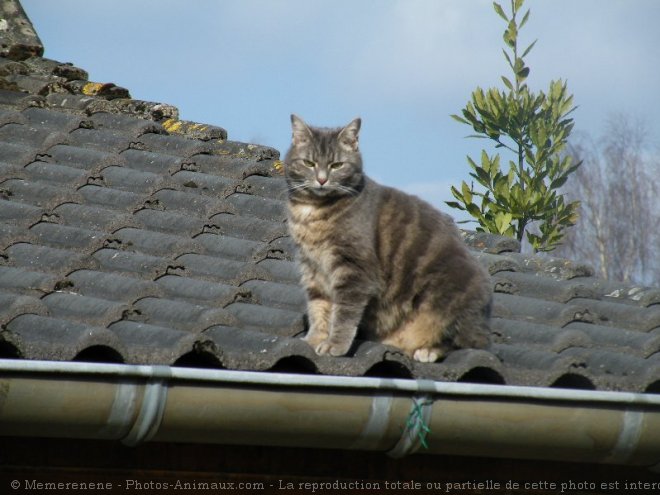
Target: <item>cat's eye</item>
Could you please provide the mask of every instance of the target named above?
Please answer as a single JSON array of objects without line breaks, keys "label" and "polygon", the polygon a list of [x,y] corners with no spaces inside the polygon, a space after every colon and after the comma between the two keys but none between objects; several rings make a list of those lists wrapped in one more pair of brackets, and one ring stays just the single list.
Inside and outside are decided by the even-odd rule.
[{"label": "cat's eye", "polygon": [[345,165],[344,164],[343,162],[333,162],[335,163],[331,163],[329,166],[332,170],[336,170],[341,168]]},{"label": "cat's eye", "polygon": [[303,159],[302,161],[304,165],[310,168],[314,168],[316,166],[315,162],[309,160],[305,160]]}]

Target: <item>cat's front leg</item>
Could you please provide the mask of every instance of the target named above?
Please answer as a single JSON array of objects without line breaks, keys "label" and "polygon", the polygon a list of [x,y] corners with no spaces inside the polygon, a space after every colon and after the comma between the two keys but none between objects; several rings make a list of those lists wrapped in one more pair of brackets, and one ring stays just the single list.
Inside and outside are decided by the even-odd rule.
[{"label": "cat's front leg", "polygon": [[332,305],[331,301],[319,295],[308,300],[307,309],[309,324],[309,329],[304,339],[316,352],[318,345],[327,340],[329,333],[330,317]]},{"label": "cat's front leg", "polygon": [[315,349],[318,355],[344,356],[350,350],[368,303],[378,292],[378,282],[374,268],[375,264],[373,260],[362,255],[370,251],[358,243],[346,242],[346,247],[335,254],[334,265],[329,278],[333,302],[330,317],[329,333],[327,339],[320,343]]},{"label": "cat's front leg", "polygon": [[328,337],[315,348],[317,354],[322,355],[328,354],[334,356],[343,356],[348,352],[356,335],[357,331],[366,304],[359,300],[358,301],[344,302],[337,302],[333,305],[330,320],[330,331]]},{"label": "cat's front leg", "polygon": [[341,264],[336,267],[331,278],[332,284],[333,303],[330,318],[329,334],[326,340],[320,343],[316,350],[319,355],[328,354],[334,356],[343,356],[348,352],[352,345],[367,305],[370,300],[377,292],[376,280],[373,276],[373,271],[364,267],[372,266],[366,261],[352,258],[349,253],[337,258],[339,258]]}]

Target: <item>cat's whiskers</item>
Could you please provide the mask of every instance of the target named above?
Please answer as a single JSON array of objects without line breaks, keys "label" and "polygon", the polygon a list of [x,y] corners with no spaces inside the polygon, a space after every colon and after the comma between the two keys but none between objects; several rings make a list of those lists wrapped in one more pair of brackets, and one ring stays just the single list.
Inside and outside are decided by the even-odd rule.
[{"label": "cat's whiskers", "polygon": [[335,184],[337,185],[333,185],[333,188],[339,191],[347,193],[350,195],[355,196],[359,194],[358,190],[354,188],[340,184]]},{"label": "cat's whiskers", "polygon": [[287,187],[288,193],[293,193],[306,190],[317,190],[320,192],[336,191],[350,195],[355,196],[359,194],[358,190],[352,187],[340,184],[327,184],[322,187],[313,186],[307,180],[290,180]]},{"label": "cat's whiskers", "polygon": [[288,186],[288,191],[293,192],[301,190],[309,189],[309,185],[308,185],[307,181],[299,181],[299,183],[289,183]]}]

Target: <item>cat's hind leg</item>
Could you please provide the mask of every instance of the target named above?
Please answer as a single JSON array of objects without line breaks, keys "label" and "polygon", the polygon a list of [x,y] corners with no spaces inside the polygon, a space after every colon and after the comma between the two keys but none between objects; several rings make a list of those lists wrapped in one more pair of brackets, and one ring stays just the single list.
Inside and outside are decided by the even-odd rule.
[{"label": "cat's hind leg", "polygon": [[421,362],[434,362],[438,360],[444,353],[442,349],[438,347],[433,347],[431,348],[420,348],[414,351],[412,356],[414,360]]},{"label": "cat's hind leg", "polygon": [[383,344],[390,345],[402,349],[407,355],[420,362],[434,362],[444,357],[448,350],[442,345],[444,330],[447,326],[447,322],[435,311],[425,311],[420,309],[417,313],[401,325],[401,327],[393,332],[382,340]]}]

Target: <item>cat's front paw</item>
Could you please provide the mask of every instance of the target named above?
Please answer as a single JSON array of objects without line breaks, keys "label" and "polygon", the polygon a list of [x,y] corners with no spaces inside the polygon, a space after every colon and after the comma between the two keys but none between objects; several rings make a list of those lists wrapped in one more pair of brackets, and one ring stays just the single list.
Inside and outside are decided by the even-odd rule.
[{"label": "cat's front paw", "polygon": [[315,351],[319,345],[327,339],[327,333],[315,332],[310,331],[302,340],[307,342]]},{"label": "cat's front paw", "polygon": [[351,342],[344,344],[331,343],[328,338],[322,342],[315,348],[315,352],[319,355],[344,356],[350,348]]}]

